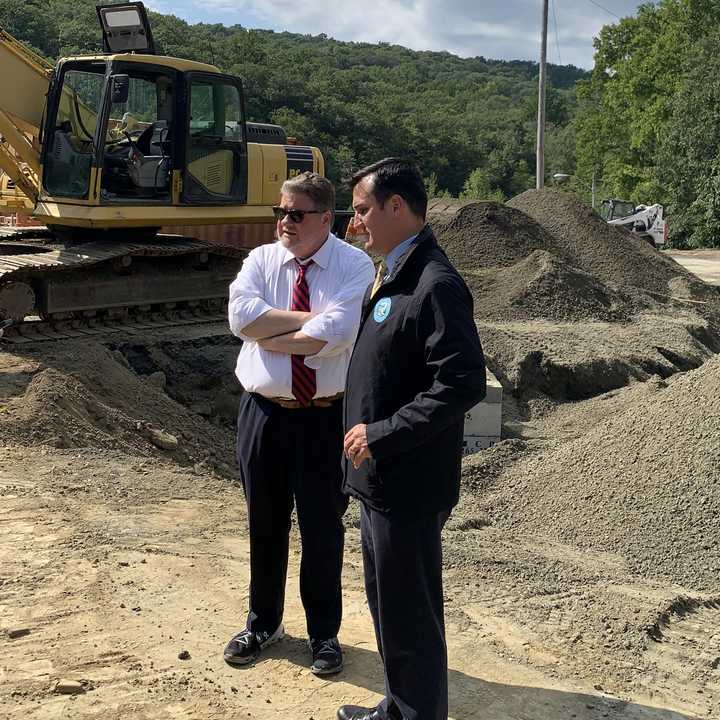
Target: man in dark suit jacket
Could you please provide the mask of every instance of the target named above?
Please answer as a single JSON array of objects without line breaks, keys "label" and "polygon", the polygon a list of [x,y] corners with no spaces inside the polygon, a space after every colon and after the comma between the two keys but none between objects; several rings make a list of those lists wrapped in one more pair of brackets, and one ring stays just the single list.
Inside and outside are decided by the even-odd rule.
[{"label": "man in dark suit jacket", "polygon": [[385,672],[385,697],[375,709],[346,705],[338,709],[338,720],[447,720],[447,665],[443,605],[441,530],[459,496],[464,414],[484,397],[486,389],[484,357],[473,318],[472,297],[466,285],[439,246],[425,219],[428,198],[419,172],[413,163],[390,157],[358,172],[352,177],[354,226],[368,235],[366,248],[384,257],[374,285],[365,296],[359,333],[348,369],[344,406],[345,438],[344,491],[362,502],[361,529],[366,591]]}]

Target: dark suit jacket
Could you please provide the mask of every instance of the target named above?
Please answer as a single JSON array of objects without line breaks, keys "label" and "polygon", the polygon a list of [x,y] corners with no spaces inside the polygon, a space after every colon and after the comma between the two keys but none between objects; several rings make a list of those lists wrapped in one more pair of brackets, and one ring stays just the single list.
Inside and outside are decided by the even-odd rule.
[{"label": "dark suit jacket", "polygon": [[458,501],[465,412],[486,396],[485,362],[473,315],[473,299],[465,283],[439,246],[429,226],[425,227],[372,299],[366,293],[358,336],[349,366],[344,403],[345,432],[359,423],[366,423],[369,448],[373,457],[356,470],[348,460],[344,459],[344,490],[379,512],[436,511],[451,509]]}]

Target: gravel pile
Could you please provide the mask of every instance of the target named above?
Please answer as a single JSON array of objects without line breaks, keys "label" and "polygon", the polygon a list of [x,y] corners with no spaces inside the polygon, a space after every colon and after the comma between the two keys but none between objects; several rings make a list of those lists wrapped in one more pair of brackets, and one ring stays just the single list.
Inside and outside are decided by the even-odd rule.
[{"label": "gravel pile", "polygon": [[[626,561],[630,570],[651,578],[661,578],[691,588],[715,591],[720,588],[720,534],[717,527],[720,516],[720,360],[717,356],[695,371],[676,376],[668,383],[657,378],[647,386],[655,390],[636,397],[636,401],[560,447],[521,461],[507,470],[490,490],[482,493],[486,509],[495,525],[551,538],[582,548],[617,554]],[[478,470],[467,463],[465,488],[471,488]]]},{"label": "gravel pile", "polygon": [[486,202],[434,201],[429,204],[428,215],[434,231],[458,269],[467,270],[491,267],[510,267],[538,250],[546,251],[569,263],[570,258],[558,242],[535,220],[525,213],[502,203]]},{"label": "gravel pile", "polygon": [[466,279],[475,299],[475,313],[478,320],[521,320],[544,319],[566,322],[592,320],[625,322],[635,314],[649,309],[665,311],[672,298],[717,303],[720,295],[668,257],[658,252],[647,243],[624,230],[609,226],[576,196],[551,190],[532,191],[517,196],[506,205],[492,202],[469,203],[456,201],[433,201],[429,207],[429,218],[439,240],[456,267]]},{"label": "gravel pile", "polygon": [[[720,294],[648,244],[624,230],[608,226],[590,207],[574,195],[547,190],[526,192],[507,203],[436,200],[429,204],[428,218],[441,244],[473,293],[475,316],[490,366],[505,388],[524,402],[540,394],[561,401],[590,397],[658,373],[665,377],[695,367],[720,349]],[[534,414],[528,409],[526,420]]]},{"label": "gravel pile", "polygon": [[481,320],[529,320],[542,318],[560,321],[599,320],[623,320],[639,308],[628,296],[618,292],[593,275],[573,265],[573,258],[540,224],[519,210],[494,202],[468,203],[434,203],[429,210],[429,218],[438,239],[455,266],[464,277],[474,297],[476,319]]},{"label": "gravel pile", "polygon": [[620,228],[608,225],[588,205],[573,194],[545,189],[527,191],[510,200],[507,206],[521,211],[536,221],[552,235],[572,265],[594,275],[602,281],[616,285],[637,288],[654,294],[660,301],[677,294],[678,278],[682,283],[682,290],[692,298],[705,299],[716,296],[705,284],[683,268],[671,258],[658,252],[645,241]]}]

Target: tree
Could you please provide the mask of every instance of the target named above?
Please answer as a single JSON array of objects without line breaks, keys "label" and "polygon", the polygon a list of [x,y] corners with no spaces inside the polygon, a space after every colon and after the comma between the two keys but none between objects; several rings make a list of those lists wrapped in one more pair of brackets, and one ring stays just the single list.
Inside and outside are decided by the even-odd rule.
[{"label": "tree", "polygon": [[58,41],[59,33],[59,27],[55,15],[48,11],[46,4],[37,0],[4,0],[0,6],[0,26],[12,35],[23,42],[48,59],[57,58],[59,45]]},{"label": "tree", "polygon": [[673,100],[673,112],[665,127],[658,154],[658,176],[662,178],[668,194],[673,220],[670,225],[673,244],[688,244],[693,246],[716,245],[720,236],[720,223],[717,218],[715,194],[718,180],[718,156],[720,152],[720,59],[715,51],[720,37],[720,28],[696,45],[687,61],[689,69],[681,80],[680,86]]},{"label": "tree", "polygon": [[464,184],[462,192],[460,194],[461,199],[479,200],[490,201],[503,202],[507,199],[500,189],[492,189],[486,171],[482,168],[477,168],[470,173]]}]

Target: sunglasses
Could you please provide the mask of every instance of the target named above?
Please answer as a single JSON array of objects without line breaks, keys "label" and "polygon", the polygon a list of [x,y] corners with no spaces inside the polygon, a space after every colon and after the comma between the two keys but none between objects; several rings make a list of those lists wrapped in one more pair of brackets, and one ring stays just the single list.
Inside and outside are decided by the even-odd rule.
[{"label": "sunglasses", "polygon": [[272,208],[275,217],[277,221],[281,221],[288,215],[293,223],[302,223],[306,214],[322,214],[328,211],[322,210],[287,210],[279,206],[275,206]]}]

